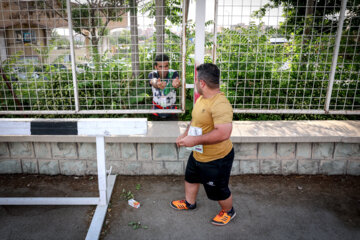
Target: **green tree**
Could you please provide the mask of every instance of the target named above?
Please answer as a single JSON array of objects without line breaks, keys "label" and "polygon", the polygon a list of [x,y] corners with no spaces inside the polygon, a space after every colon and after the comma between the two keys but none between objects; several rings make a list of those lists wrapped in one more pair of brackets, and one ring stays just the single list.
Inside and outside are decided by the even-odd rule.
[{"label": "green tree", "polygon": [[159,54],[165,52],[165,46],[166,48],[165,40],[166,28],[165,30],[166,21],[168,21],[174,25],[179,25],[182,21],[182,9],[181,5],[182,1],[180,0],[157,0],[153,1],[150,1],[144,4],[141,9],[141,13],[148,13],[150,18],[155,18],[156,20],[155,24],[156,30],[156,53]]}]

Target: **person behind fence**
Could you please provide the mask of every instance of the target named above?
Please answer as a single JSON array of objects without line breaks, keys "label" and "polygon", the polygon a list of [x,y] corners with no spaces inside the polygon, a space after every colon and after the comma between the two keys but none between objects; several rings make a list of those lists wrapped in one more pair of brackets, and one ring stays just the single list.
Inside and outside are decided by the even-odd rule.
[{"label": "person behind fence", "polygon": [[[180,87],[181,85],[178,72],[169,68],[169,57],[165,54],[161,54],[156,56],[154,65],[155,71],[151,72],[148,77],[150,80],[150,85],[152,86],[153,100],[153,109],[177,109],[176,105],[176,89]],[[167,119],[176,120],[178,115],[174,114],[161,114],[155,113],[153,114],[159,118],[157,119]]]},{"label": "person behind fence", "polygon": [[196,199],[199,189],[200,184],[203,185],[208,198],[219,203],[221,210],[211,221],[212,224],[221,226],[229,223],[236,215],[233,205],[233,201],[231,192],[228,186],[229,182],[230,174],[234,158],[234,152],[232,143],[230,137],[232,130],[232,126],[233,112],[232,107],[225,95],[219,90],[220,71],[216,65],[209,63],[200,65],[196,69],[198,74],[195,83],[196,88],[200,96],[194,106],[192,113],[192,119],[190,124],[184,133],[177,138],[176,143],[178,147],[183,146],[188,147],[192,152],[189,157],[185,172],[185,199],[171,201],[170,206],[175,209],[180,210],[192,210],[196,208]]}]

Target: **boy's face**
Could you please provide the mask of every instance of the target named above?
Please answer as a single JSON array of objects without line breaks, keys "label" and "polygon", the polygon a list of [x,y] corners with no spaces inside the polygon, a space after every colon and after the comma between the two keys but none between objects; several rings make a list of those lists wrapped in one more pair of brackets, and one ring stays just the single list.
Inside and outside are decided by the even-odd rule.
[{"label": "boy's face", "polygon": [[169,63],[168,61],[160,62],[160,61],[155,65],[155,69],[159,72],[158,73],[161,79],[164,79],[168,73],[169,67]]}]

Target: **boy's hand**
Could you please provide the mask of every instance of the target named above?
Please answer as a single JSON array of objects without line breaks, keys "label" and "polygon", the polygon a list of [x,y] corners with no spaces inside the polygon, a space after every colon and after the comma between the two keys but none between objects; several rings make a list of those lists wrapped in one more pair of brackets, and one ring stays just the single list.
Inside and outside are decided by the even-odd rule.
[{"label": "boy's hand", "polygon": [[175,88],[177,88],[181,86],[181,83],[178,77],[176,77],[172,82],[172,86]]},{"label": "boy's hand", "polygon": [[162,89],[164,89],[166,87],[167,83],[166,81],[161,81],[161,80],[159,77],[156,84],[157,88]]}]

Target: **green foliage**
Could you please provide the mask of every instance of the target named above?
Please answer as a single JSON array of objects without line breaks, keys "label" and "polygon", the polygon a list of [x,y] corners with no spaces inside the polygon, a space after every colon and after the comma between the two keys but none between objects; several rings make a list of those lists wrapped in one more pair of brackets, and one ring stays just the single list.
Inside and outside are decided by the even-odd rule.
[{"label": "green foliage", "polygon": [[[322,28],[312,28],[311,31],[313,35],[324,32],[335,34],[336,30],[336,27],[338,23],[338,18],[331,16],[335,16],[339,14],[341,5],[341,1],[337,0],[320,0],[314,1],[313,12],[313,17],[308,16],[308,19],[305,18],[306,14],[306,5],[307,1],[291,0],[271,0],[257,11],[252,12],[254,17],[261,18],[270,10],[274,8],[282,7],[284,12],[285,21],[283,25],[286,25],[286,30],[290,35],[291,33],[298,34],[303,34],[305,28],[310,25],[315,26],[322,26]],[[344,30],[352,32],[357,30],[360,23],[360,7],[359,9],[360,0],[348,0],[346,8],[347,12],[344,24]]]},{"label": "green foliage", "polygon": [[128,226],[130,226],[134,229],[132,230],[142,229],[140,228],[147,229],[148,229],[148,226],[140,224],[142,223],[140,222],[130,222],[129,221]]},{"label": "green foliage", "polygon": [[[182,6],[182,1],[178,0],[165,0],[165,8],[164,15],[166,16],[166,20],[170,21],[171,24],[180,24],[182,21],[182,11],[181,4]],[[144,3],[140,9],[140,12],[144,14],[144,13],[148,13],[149,17],[151,18],[155,18],[156,12],[156,8],[155,1],[149,1]]]},{"label": "green foliage", "polygon": [[134,199],[134,196],[132,192],[130,191],[128,191],[125,189],[122,190],[121,199],[122,199],[127,201],[131,199]]},{"label": "green foliage", "polygon": [[[282,83],[281,78],[277,71],[283,60],[283,52],[284,50],[282,46],[269,44],[271,33],[264,31],[262,24],[258,25],[251,23],[249,27],[239,27],[233,30],[229,29],[224,29],[224,31],[218,35],[218,41],[219,47],[217,51],[218,60],[220,69],[223,69],[221,77],[225,84],[222,88],[227,94],[231,103],[238,108],[268,108],[269,104],[275,106],[277,99],[270,97],[276,95],[279,87]],[[238,96],[242,96],[240,102]]]},{"label": "green foliage", "polygon": [[[224,83],[221,88],[226,94],[235,108],[244,109],[301,109],[318,110],[324,108],[332,59],[330,54],[334,51],[334,38],[332,34],[325,32],[318,36],[314,36],[309,40],[300,35],[295,35],[285,44],[270,44],[270,38],[285,29],[281,28],[277,30],[264,27],[261,22],[258,26],[251,22],[250,26],[244,27],[240,26],[233,29],[224,29],[218,36],[218,42],[219,46],[217,50],[218,61],[222,73],[221,77]],[[360,106],[360,100],[356,95],[358,80],[356,75],[360,70],[359,64],[353,64],[360,62],[357,46],[356,39],[344,36],[341,41],[338,63],[336,67],[335,81],[330,110],[353,110],[352,106]],[[288,67],[284,68],[285,63]]]}]

